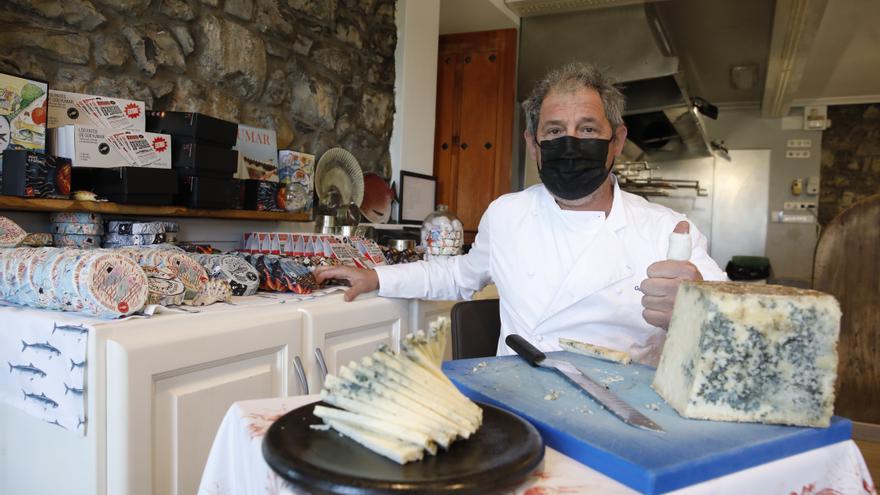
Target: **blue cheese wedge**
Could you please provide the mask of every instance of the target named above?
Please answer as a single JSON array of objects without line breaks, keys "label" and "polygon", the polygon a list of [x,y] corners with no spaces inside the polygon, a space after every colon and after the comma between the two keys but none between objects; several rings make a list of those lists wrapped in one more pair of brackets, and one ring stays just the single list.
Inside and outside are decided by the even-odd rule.
[{"label": "blue cheese wedge", "polygon": [[468,439],[482,424],[482,410],[459,392],[439,368],[449,331],[449,320],[441,318],[425,332],[421,330],[404,338],[399,354],[384,347],[358,363],[353,362],[341,368],[338,374],[327,376],[321,394],[323,401],[339,409],[317,405],[313,412],[328,426],[379,454],[401,464],[422,459],[425,454],[434,455],[441,449],[445,450],[458,438]]},{"label": "blue cheese wedge", "polygon": [[567,351],[579,354],[627,365],[631,362],[631,358],[629,354],[625,352],[612,349],[571,339],[563,338],[559,338],[558,342],[561,348]]},{"label": "blue cheese wedge", "polygon": [[685,282],[679,287],[667,338],[652,386],[681,416],[700,419],[827,427],[833,412],[834,392],[838,360],[836,349],[841,314],[839,306],[833,296],[819,292],[779,286],[721,282]]}]

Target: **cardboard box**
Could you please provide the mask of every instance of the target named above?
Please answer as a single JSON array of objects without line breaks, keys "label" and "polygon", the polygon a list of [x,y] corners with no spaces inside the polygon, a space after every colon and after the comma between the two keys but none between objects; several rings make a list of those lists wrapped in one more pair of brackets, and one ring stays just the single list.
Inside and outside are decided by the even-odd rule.
[{"label": "cardboard box", "polygon": [[48,100],[48,128],[55,128],[70,125],[80,125],[92,127],[103,127],[121,130],[129,130],[139,132],[145,132],[145,102],[120,98],[73,93],[54,90],[50,90]]},{"label": "cardboard box", "polygon": [[199,176],[232,179],[238,168],[238,151],[224,148],[205,143],[191,142],[185,142],[181,143],[175,142],[172,148],[173,167],[177,170],[179,175],[186,176]]},{"label": "cardboard box", "polygon": [[71,163],[69,159],[51,156],[26,150],[7,150],[4,154],[4,165],[3,169],[2,194],[23,197],[68,199],[71,191]]},{"label": "cardboard box", "polygon": [[180,177],[179,193],[176,199],[176,203],[193,208],[229,209],[234,207],[238,201],[238,191],[239,185],[237,180],[230,178],[226,179],[192,176],[194,177]]},{"label": "cardboard box", "polygon": [[66,126],[51,130],[51,154],[72,159],[73,167],[113,168],[123,167],[171,169],[171,136],[146,132],[137,132],[107,128],[81,126]]},{"label": "cardboard box", "polygon": [[244,188],[244,202],[243,206],[246,210],[269,211],[284,211],[285,193],[285,189],[278,182],[274,182],[255,180],[243,180]]},{"label": "cardboard box", "polygon": [[244,155],[243,153],[239,152],[238,159],[236,178],[247,180],[256,180],[279,183],[278,167],[274,164],[253,159]]},{"label": "cardboard box", "polygon": [[224,148],[232,148],[236,143],[239,126],[235,123],[198,113],[161,111],[147,111],[146,130],[152,132],[170,134],[174,136],[175,140],[213,143]]},{"label": "cardboard box", "polygon": [[178,182],[176,173],[172,170],[128,167],[112,168],[75,168],[73,170],[73,183],[76,190],[82,189],[91,190],[101,196],[108,196],[113,195],[118,197],[147,196],[169,196],[167,204],[171,204],[170,197],[178,192]]},{"label": "cardboard box", "polygon": [[48,88],[47,82],[0,73],[0,171],[2,171],[3,156],[4,150],[29,150],[39,152],[45,152],[46,146],[46,124],[47,104],[46,99]]},{"label": "cardboard box", "polygon": [[279,150],[279,166],[278,171],[279,181],[287,186],[287,211],[311,213],[313,208],[315,159],[315,155],[289,150]]}]

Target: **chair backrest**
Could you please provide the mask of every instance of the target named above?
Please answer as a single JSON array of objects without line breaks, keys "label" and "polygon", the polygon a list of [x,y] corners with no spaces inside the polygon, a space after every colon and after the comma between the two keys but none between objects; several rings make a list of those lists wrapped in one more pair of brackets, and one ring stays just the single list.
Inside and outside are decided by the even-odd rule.
[{"label": "chair backrest", "polygon": [[880,345],[880,283],[880,200],[880,193],[857,203],[842,212],[825,227],[819,240],[815,255],[813,285],[814,289],[833,294],[840,303],[842,314],[838,351],[839,359],[835,413],[861,422],[880,424]]},{"label": "chair backrest", "polygon": [[462,359],[495,356],[497,349],[501,326],[498,299],[485,299],[483,300],[463,301],[454,305],[451,312],[452,350],[453,359]]}]

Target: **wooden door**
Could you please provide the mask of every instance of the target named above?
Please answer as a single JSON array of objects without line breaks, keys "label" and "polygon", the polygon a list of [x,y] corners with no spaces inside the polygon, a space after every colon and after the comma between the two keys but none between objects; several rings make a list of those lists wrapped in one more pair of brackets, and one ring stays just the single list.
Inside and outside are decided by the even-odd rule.
[{"label": "wooden door", "polygon": [[880,276],[880,193],[858,202],[835,217],[824,229],[817,245],[815,257],[813,288],[834,295],[840,303],[842,314],[838,351],[839,359],[836,392],[835,413],[860,422],[880,425],[880,332]]},{"label": "wooden door", "polygon": [[472,242],[482,215],[491,201],[510,190],[510,164],[513,141],[516,29],[441,36],[438,63],[438,82],[434,172],[438,180],[438,202],[449,206],[461,219],[464,225],[466,242]]}]

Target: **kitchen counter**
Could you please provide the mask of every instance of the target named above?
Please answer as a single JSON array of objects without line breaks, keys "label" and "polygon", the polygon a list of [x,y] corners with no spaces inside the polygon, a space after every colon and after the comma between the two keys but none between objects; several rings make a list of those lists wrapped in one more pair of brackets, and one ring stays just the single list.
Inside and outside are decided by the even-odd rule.
[{"label": "kitchen counter", "polygon": [[[242,400],[295,396],[317,388],[321,382],[314,350],[320,348],[331,372],[349,361],[370,354],[382,343],[398,349],[400,338],[414,328],[424,328],[429,320],[448,313],[454,303],[380,298],[374,294],[364,294],[352,303],[344,303],[341,292],[307,300],[292,294],[262,294],[233,299],[234,305],[218,304],[198,309],[198,313],[168,313],[146,319],[104,320],[35,309],[0,307],[0,327],[19,348],[16,332],[23,315],[51,326],[60,318],[89,327],[85,348],[84,431],[69,431],[7,403],[0,404],[0,493],[31,494],[190,494],[195,492],[215,433],[231,403]],[[305,384],[298,377],[295,364],[297,356],[304,366]]]}]

